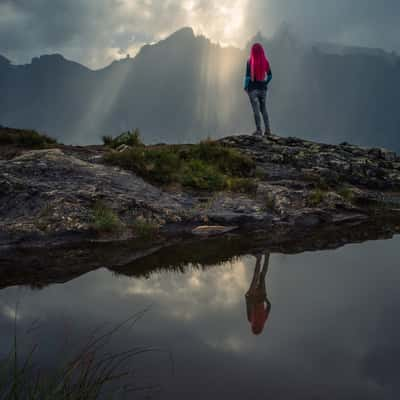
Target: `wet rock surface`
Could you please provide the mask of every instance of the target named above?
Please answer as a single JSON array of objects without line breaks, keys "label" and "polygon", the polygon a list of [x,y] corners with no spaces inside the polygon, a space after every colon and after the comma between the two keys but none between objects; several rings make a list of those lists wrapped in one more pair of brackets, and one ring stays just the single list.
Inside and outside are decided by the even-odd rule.
[{"label": "wet rock surface", "polygon": [[[28,150],[15,152],[0,152],[0,249],[68,243],[85,239],[100,240],[130,239],[138,236],[137,224],[152,224],[162,236],[169,237],[192,232],[197,226],[236,226],[240,229],[264,229],[269,231],[284,228],[302,231],[320,226],[370,221],[375,222],[384,216],[398,216],[400,209],[400,158],[394,153],[383,149],[363,148],[345,143],[337,146],[274,136],[267,138],[239,135],[221,139],[220,143],[233,147],[250,156],[256,163],[256,192],[251,194],[227,193],[196,193],[179,190],[165,190],[148,183],[131,172],[103,164],[102,159],[106,150],[100,146],[77,147],[63,146],[42,150]],[[106,205],[120,219],[122,228],[115,232],[101,235],[93,229],[94,210],[99,201]]]}]

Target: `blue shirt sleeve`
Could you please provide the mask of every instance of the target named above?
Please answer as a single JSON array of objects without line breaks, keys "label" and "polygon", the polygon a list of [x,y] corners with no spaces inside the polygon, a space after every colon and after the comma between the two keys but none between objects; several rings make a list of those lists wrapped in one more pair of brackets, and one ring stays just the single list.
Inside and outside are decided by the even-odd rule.
[{"label": "blue shirt sleeve", "polygon": [[270,69],[267,76],[267,81],[266,79],[267,85],[272,79],[272,70]]},{"label": "blue shirt sleeve", "polygon": [[249,62],[247,62],[246,67],[246,73],[244,79],[243,85],[245,90],[248,90],[248,88],[251,78],[250,71],[250,67]]}]

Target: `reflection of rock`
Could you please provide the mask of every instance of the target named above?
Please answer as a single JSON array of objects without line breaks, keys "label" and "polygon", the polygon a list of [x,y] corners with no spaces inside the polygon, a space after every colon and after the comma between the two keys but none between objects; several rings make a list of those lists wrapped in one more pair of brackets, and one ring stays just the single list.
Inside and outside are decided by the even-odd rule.
[{"label": "reflection of rock", "polygon": [[103,146],[78,147],[66,146],[43,150],[24,151],[19,148],[15,155],[0,151],[0,245],[41,245],[51,243],[62,243],[96,237],[92,230],[93,208],[97,201],[104,203],[121,223],[122,229],[109,239],[135,237],[134,223],[141,220],[141,230],[154,226],[169,237],[183,233],[208,234],[226,233],[230,230],[195,228],[205,224],[212,226],[237,226],[242,229],[264,229],[268,231],[290,228],[301,230],[347,222],[375,221],[383,215],[398,216],[400,207],[400,159],[395,153],[382,149],[370,149],[344,144],[337,146],[310,142],[295,138],[272,137],[264,138],[242,135],[223,138],[220,143],[233,147],[250,156],[256,163],[257,190],[255,195],[222,192],[207,196],[207,204],[203,202],[205,195],[180,191],[165,191],[146,182],[135,174],[102,164]]},{"label": "reflection of rock", "polygon": [[232,231],[238,228],[234,226],[198,226],[192,230],[193,235],[204,236],[214,236],[224,234]]},{"label": "reflection of rock", "polygon": [[238,256],[263,253],[267,250],[274,253],[294,254],[306,251],[333,249],[349,243],[360,243],[367,240],[388,239],[400,231],[400,224],[391,219],[390,221],[380,221],[376,224],[367,223],[348,223],[344,225],[331,225],[303,231],[294,230],[289,226],[271,232],[257,231],[243,235],[232,233],[228,235],[200,239],[194,238],[165,240],[154,243],[140,243],[133,241],[110,243],[85,243],[75,246],[21,249],[0,249],[0,288],[22,284],[26,285],[41,286],[51,283],[68,281],[89,271],[104,267],[111,269],[117,273],[132,276],[147,276],[153,272],[163,269],[169,269],[179,272],[190,266],[194,267],[205,268],[229,261]]}]

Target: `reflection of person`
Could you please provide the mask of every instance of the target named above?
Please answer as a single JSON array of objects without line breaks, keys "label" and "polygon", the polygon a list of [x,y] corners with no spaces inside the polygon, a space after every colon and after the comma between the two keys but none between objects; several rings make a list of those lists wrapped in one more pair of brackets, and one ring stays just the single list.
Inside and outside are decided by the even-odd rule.
[{"label": "reflection of person", "polygon": [[271,304],[267,298],[265,280],[268,269],[269,261],[269,253],[265,253],[264,264],[262,270],[261,269],[262,254],[256,255],[256,264],[252,281],[249,289],[245,296],[246,300],[247,314],[248,321],[250,322],[252,331],[255,335],[259,335],[263,330],[265,323],[268,318],[271,308]]}]

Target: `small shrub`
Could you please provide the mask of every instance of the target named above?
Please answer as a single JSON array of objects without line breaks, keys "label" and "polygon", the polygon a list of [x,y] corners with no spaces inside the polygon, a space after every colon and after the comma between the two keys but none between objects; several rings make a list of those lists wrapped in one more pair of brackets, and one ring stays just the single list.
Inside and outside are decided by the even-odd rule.
[{"label": "small shrub", "polygon": [[5,128],[0,128],[0,145],[14,145],[22,147],[43,148],[57,143],[56,140],[44,134],[41,134],[33,130],[25,130]]},{"label": "small shrub", "polygon": [[141,175],[146,171],[145,153],[144,148],[133,148],[123,152],[111,152],[106,155],[104,159],[107,162],[125,169],[133,171]]},{"label": "small shrub", "polygon": [[102,135],[102,140],[104,145],[107,146],[111,146],[113,141],[113,140],[112,136],[108,135],[104,135],[103,137]]},{"label": "small shrub", "polygon": [[129,170],[133,171],[144,178],[159,184],[168,184],[178,180],[177,175],[180,169],[180,161],[179,157],[176,153],[165,150],[140,147],[135,147],[120,153],[112,152],[105,156],[105,161]]},{"label": "small shrub", "polygon": [[112,232],[119,231],[122,227],[122,223],[119,218],[114,211],[109,208],[103,203],[99,201],[95,205],[93,209],[93,226],[96,231],[101,232]]},{"label": "small shrub", "polygon": [[149,179],[156,182],[160,184],[167,184],[179,180],[178,174],[180,169],[181,163],[179,156],[176,152],[165,149],[148,149],[144,154],[145,161],[146,167],[145,166],[146,175]]},{"label": "small shrub", "polygon": [[315,189],[309,193],[307,200],[307,204],[311,207],[315,207],[322,203],[324,201],[326,194],[326,192],[321,190],[322,189]]},{"label": "small shrub", "polygon": [[218,165],[222,171],[230,175],[242,177],[249,177],[254,176],[255,170],[255,162],[249,157],[240,153],[240,152],[235,149],[229,148],[224,148],[220,156],[217,160]]},{"label": "small shrub", "polygon": [[208,164],[203,161],[199,160],[192,160],[188,162],[183,171],[181,179],[181,183],[185,186],[197,189],[203,190],[216,191],[225,189],[227,184],[226,179],[223,174],[216,169],[213,165]]},{"label": "small shrub", "polygon": [[43,147],[47,145],[55,144],[56,142],[57,141],[51,138],[46,135],[40,134],[34,131],[29,131],[25,133],[20,135],[17,143],[22,146]]},{"label": "small shrub", "polygon": [[109,136],[107,135],[102,137],[103,143],[104,145],[112,148],[116,148],[124,144],[128,146],[135,147],[144,146],[140,138],[140,133],[138,129],[134,129],[136,130],[124,132],[116,137]]},{"label": "small shrub", "polygon": [[[226,189],[241,192],[252,192],[255,186],[254,181],[249,178],[254,176],[255,164],[252,159],[236,150],[208,140],[194,145],[135,146],[128,150],[121,152],[112,151],[105,157],[105,161],[114,165],[133,171],[142,177],[154,183],[164,185],[177,184],[198,190],[217,191]],[[109,143],[109,137],[103,141]]]},{"label": "small shrub", "polygon": [[239,152],[238,150],[220,145],[219,143],[207,140],[209,141],[203,141],[196,145],[192,146],[190,153],[191,158],[200,159],[214,165],[223,173],[233,176],[246,177],[254,175],[255,163],[251,158]]}]

